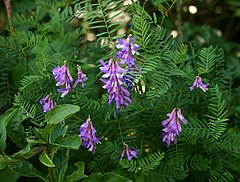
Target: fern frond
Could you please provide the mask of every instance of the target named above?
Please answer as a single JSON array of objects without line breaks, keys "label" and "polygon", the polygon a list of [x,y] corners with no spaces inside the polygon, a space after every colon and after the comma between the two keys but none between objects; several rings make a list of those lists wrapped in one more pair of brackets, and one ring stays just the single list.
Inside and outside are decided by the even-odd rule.
[{"label": "fern frond", "polygon": [[209,159],[204,156],[200,154],[195,154],[192,156],[187,156],[185,160],[186,164],[186,166],[190,166],[192,170],[193,169],[195,171],[205,171],[209,169],[210,167],[210,163],[211,163]]},{"label": "fern frond", "polygon": [[229,182],[234,181],[234,178],[230,171],[226,170],[228,169],[223,169],[221,170],[210,170],[210,175],[209,182],[217,182],[215,181],[222,182]]},{"label": "fern frond", "polygon": [[154,170],[160,163],[164,156],[164,153],[156,152],[151,154],[150,154],[146,157],[141,159],[137,159],[131,160],[130,161],[126,159],[121,160],[119,163],[122,167],[123,168],[128,170],[128,171],[136,173],[140,173],[147,174],[147,172]]},{"label": "fern frond", "polygon": [[14,105],[19,106],[22,110],[23,114],[24,114],[29,117],[33,118],[35,117],[36,107],[35,105],[30,103],[27,99],[27,98],[23,96],[18,93],[18,95],[15,95],[15,101]]},{"label": "fern frond", "polygon": [[184,61],[187,55],[188,46],[185,44],[180,44],[178,48],[178,50],[177,48],[174,52],[173,50],[172,56],[171,56],[175,64],[178,64]]},{"label": "fern frond", "polygon": [[34,84],[38,84],[40,88],[41,84],[40,83],[44,77],[43,76],[35,75],[30,75],[28,76],[24,76],[24,78],[20,81],[21,83],[21,88],[20,86],[19,90],[22,91],[33,84],[34,82]]},{"label": "fern frond", "polygon": [[203,119],[203,120],[196,119],[192,118],[189,119],[188,125],[184,125],[182,126],[183,128],[182,135],[185,139],[186,137],[187,142],[191,143],[192,145],[196,145],[200,138],[201,139],[208,139],[210,137],[211,133],[211,132],[208,125],[207,121]]},{"label": "fern frond", "polygon": [[214,67],[216,60],[216,48],[213,48],[213,46],[211,46],[207,48],[206,47],[202,48],[198,56],[199,60],[198,65],[198,73],[201,75],[202,74],[211,72],[214,68]]},{"label": "fern frond", "polygon": [[219,87],[216,83],[215,87],[210,89],[211,98],[209,103],[208,108],[211,113],[206,116],[209,118],[209,125],[211,132],[212,137],[215,139],[219,139],[222,134],[226,129],[227,125],[226,121],[228,121],[227,115],[228,117],[228,112],[229,111],[225,110],[225,104],[223,99],[222,101],[222,95],[219,89]]},{"label": "fern frond", "polygon": [[83,109],[84,109],[84,108],[88,110],[91,109],[99,110],[102,106],[99,102],[91,98],[87,97],[87,96],[80,93],[81,94],[73,95],[72,96],[72,100],[73,104],[78,105]]}]

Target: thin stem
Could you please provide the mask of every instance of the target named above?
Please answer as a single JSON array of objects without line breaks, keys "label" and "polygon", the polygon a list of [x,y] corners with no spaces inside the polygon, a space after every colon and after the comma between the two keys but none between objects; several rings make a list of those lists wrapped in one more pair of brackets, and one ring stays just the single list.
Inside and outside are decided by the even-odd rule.
[{"label": "thin stem", "polygon": [[123,137],[120,123],[119,119],[119,115],[118,117],[118,124],[120,135],[122,142],[123,146],[124,144]]},{"label": "thin stem", "polygon": [[177,18],[176,25],[178,30],[179,36],[179,41],[182,42],[183,42],[183,34],[181,26],[182,24],[182,18],[181,14],[182,4],[182,0],[177,0],[176,3],[177,14]]}]

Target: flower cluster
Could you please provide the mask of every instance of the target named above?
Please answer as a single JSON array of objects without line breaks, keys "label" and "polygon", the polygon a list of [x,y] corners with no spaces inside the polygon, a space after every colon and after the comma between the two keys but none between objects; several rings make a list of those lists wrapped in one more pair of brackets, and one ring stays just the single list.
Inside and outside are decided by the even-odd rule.
[{"label": "flower cluster", "polygon": [[190,91],[194,91],[193,90],[195,86],[200,88],[201,89],[205,92],[209,89],[207,88],[209,84],[207,83],[208,84],[203,84],[202,82],[202,78],[200,76],[196,76],[196,78],[193,84],[190,88]]},{"label": "flower cluster", "polygon": [[180,133],[182,130],[181,123],[180,125],[180,120],[185,124],[187,124],[188,123],[186,119],[184,117],[181,112],[181,110],[179,107],[178,109],[174,108],[172,112],[166,115],[170,118],[163,121],[162,124],[165,128],[163,130],[163,142],[166,142],[168,148],[170,146],[170,142],[174,142],[175,145],[177,142],[176,137],[180,135]]},{"label": "flower cluster", "polygon": [[90,121],[90,116],[86,121],[86,122],[81,125],[79,132],[80,132],[80,136],[83,142],[82,141],[82,146],[86,148],[94,154],[96,151],[96,145],[99,143],[101,143],[99,138],[96,137],[96,131],[92,124],[91,119]]},{"label": "flower cluster", "polygon": [[111,104],[115,99],[117,111],[118,110],[119,112],[120,110],[121,105],[123,105],[125,109],[132,101],[130,98],[130,94],[128,90],[123,87],[122,77],[122,73],[126,72],[126,70],[120,67],[119,63],[116,61],[114,62],[112,58],[111,58],[107,65],[103,60],[100,60],[100,64],[101,63],[103,67],[100,68],[103,73],[106,73],[101,77],[104,78],[109,78],[109,80],[103,79],[100,80],[106,84],[103,87],[105,90],[106,88],[109,94],[109,102],[107,103]]},{"label": "flower cluster", "polygon": [[[116,47],[119,49],[121,49],[118,53],[116,57],[120,59],[120,63],[123,64],[127,64],[128,68],[127,70],[121,68],[117,60],[115,62],[111,57],[110,60],[107,65],[103,60],[99,60],[102,65],[103,66],[99,69],[104,73],[101,80],[106,84],[102,87],[107,90],[109,94],[109,99],[108,103],[111,104],[115,99],[117,111],[120,111],[120,108],[122,104],[125,108],[132,102],[129,91],[127,89],[132,89],[132,85],[134,82],[135,76],[131,73],[133,73],[134,68],[136,71],[137,67],[135,64],[135,59],[132,55],[137,54],[137,50],[140,46],[134,43],[135,39],[130,37],[132,36],[130,34],[125,41],[122,39],[118,39],[119,44]],[[128,86],[126,90],[123,85],[124,85],[124,83]],[[106,78],[110,78],[107,81]]]},{"label": "flower cluster", "polygon": [[56,106],[56,102],[53,101],[50,97],[50,95],[47,95],[47,96],[43,98],[40,100],[40,104],[44,106],[43,107],[44,112],[47,112]]},{"label": "flower cluster", "polygon": [[139,45],[134,43],[135,39],[130,37],[132,36],[130,34],[125,41],[122,39],[118,39],[119,44],[116,47],[119,49],[121,49],[118,53],[116,57],[116,58],[120,58],[121,61],[119,62],[122,64],[127,64],[129,67],[134,66],[135,66],[135,58],[133,56],[134,54],[138,54],[137,51],[140,46]]},{"label": "flower cluster", "polygon": [[70,72],[69,68],[66,66],[66,62],[64,62],[64,64],[61,68],[60,66],[56,67],[53,71],[53,73],[57,82],[56,86],[61,86],[65,85],[65,88],[58,89],[57,91],[63,94],[60,96],[63,97],[66,95],[75,88],[78,83],[82,83],[82,87],[86,86],[85,85],[84,83],[88,78],[87,79],[86,74],[83,73],[79,65],[78,68],[78,78],[75,82],[73,86],[70,85],[74,80],[71,75]]},{"label": "flower cluster", "polygon": [[132,160],[132,158],[137,158],[138,154],[138,152],[135,148],[134,150],[129,149],[128,145],[124,143],[125,148],[123,150],[121,154],[120,160],[122,160],[125,154],[125,151],[128,159],[128,160]]}]

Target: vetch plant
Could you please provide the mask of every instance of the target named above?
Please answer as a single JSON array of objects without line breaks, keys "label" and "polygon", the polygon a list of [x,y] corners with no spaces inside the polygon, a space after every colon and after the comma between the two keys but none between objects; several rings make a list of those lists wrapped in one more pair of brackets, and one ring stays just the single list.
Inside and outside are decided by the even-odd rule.
[{"label": "vetch plant", "polygon": [[[12,29],[7,28],[8,23],[0,21],[0,25],[5,27],[0,33],[0,181],[47,181],[52,182],[129,181],[213,181],[230,182],[240,179],[239,170],[240,147],[239,116],[239,64],[235,51],[240,49],[237,44],[225,39],[226,31],[222,36],[216,35],[216,30],[209,27],[199,25],[193,20],[186,22],[188,16],[179,16],[184,14],[181,7],[188,6],[189,1],[146,1],[146,3],[132,1],[127,5],[125,0],[67,1],[33,1],[29,4],[24,0],[12,4]],[[202,18],[201,9],[206,9],[203,2],[195,15],[197,19]],[[179,34],[173,38],[170,32],[174,29]],[[28,12],[21,8],[27,6]],[[193,82],[192,76],[198,74]],[[203,91],[192,91],[199,88]],[[179,22],[176,27],[174,22]],[[209,4],[213,3],[217,0],[213,0]]]}]

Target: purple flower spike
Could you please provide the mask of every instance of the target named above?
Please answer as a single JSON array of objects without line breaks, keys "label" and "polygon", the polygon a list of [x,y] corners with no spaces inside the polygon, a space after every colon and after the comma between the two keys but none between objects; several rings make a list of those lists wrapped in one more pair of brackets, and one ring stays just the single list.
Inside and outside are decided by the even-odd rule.
[{"label": "purple flower spike", "polygon": [[77,85],[78,83],[82,83],[82,87],[84,88],[85,87],[85,83],[84,82],[88,79],[86,75],[87,74],[82,73],[84,72],[82,71],[80,66],[78,64],[78,71],[77,75],[78,73],[78,78],[75,82],[73,86],[73,90]]},{"label": "purple flower spike", "polygon": [[181,124],[180,123],[180,119],[184,124],[188,124],[187,120],[184,117],[181,112],[181,111],[180,107],[179,109],[174,108],[172,112],[166,115],[169,117],[169,118],[163,121],[162,124],[165,128],[162,130],[164,131],[163,136],[163,142],[166,142],[168,148],[169,146],[170,148],[170,144],[172,141],[175,145],[177,142],[176,137],[180,135],[180,133],[182,130]]},{"label": "purple flower spike", "polygon": [[[125,69],[121,68],[118,62],[113,62],[113,59],[111,58],[108,64],[104,64],[106,63],[102,60],[100,60],[100,64],[101,63],[103,67],[100,68],[103,73],[105,73],[102,77],[101,81],[105,83],[105,84],[103,87],[105,90],[106,88],[109,94],[109,99],[108,103],[111,104],[115,99],[117,111],[118,110],[119,112],[120,110],[121,105],[123,105],[125,109],[132,101],[130,98],[130,94],[128,90],[123,87],[122,77],[122,73],[125,73],[126,71]],[[109,78],[109,80],[103,79],[104,78]]]},{"label": "purple flower spike", "polygon": [[127,144],[123,144],[125,145],[125,147],[122,152],[121,155],[120,160],[122,160],[125,154],[125,152],[126,152],[128,160],[132,160],[132,158],[137,158],[138,154],[138,151],[137,150],[133,150],[129,149],[128,145]]},{"label": "purple flower spike", "polygon": [[99,138],[96,137],[96,130],[94,128],[90,119],[90,116],[86,121],[86,122],[81,125],[79,132],[80,132],[80,136],[82,140],[82,146],[86,148],[94,154],[96,151],[96,145],[99,143],[101,143]]},{"label": "purple flower spike", "polygon": [[116,47],[119,49],[121,49],[117,55],[116,58],[120,58],[121,60],[120,64],[128,64],[128,66],[133,66],[135,65],[134,60],[135,62],[135,58],[133,56],[134,54],[138,54],[137,51],[140,46],[139,45],[134,43],[135,39],[130,37],[132,36],[130,34],[125,41],[122,39],[118,39],[119,44]]},{"label": "purple flower spike", "polygon": [[65,83],[65,88],[61,89],[58,89],[58,92],[62,93],[61,97],[63,97],[68,94],[68,92],[72,90],[70,84],[70,83],[74,81],[74,80],[71,75],[70,72],[69,68],[66,66],[66,62],[63,63],[65,64],[61,67],[59,66],[54,69],[53,68],[53,73],[55,76],[55,78],[57,82],[56,86],[63,86]]},{"label": "purple flower spike", "polygon": [[209,84],[207,83],[208,84],[203,84],[202,82],[202,78],[200,76],[196,76],[196,78],[193,84],[190,88],[190,91],[194,91],[193,90],[195,86],[200,88],[201,89],[205,92],[209,89],[207,88]]},{"label": "purple flower spike", "polygon": [[50,97],[50,95],[47,95],[47,96],[40,100],[40,104],[43,105],[44,112],[47,112],[56,106],[56,102],[53,101]]}]

